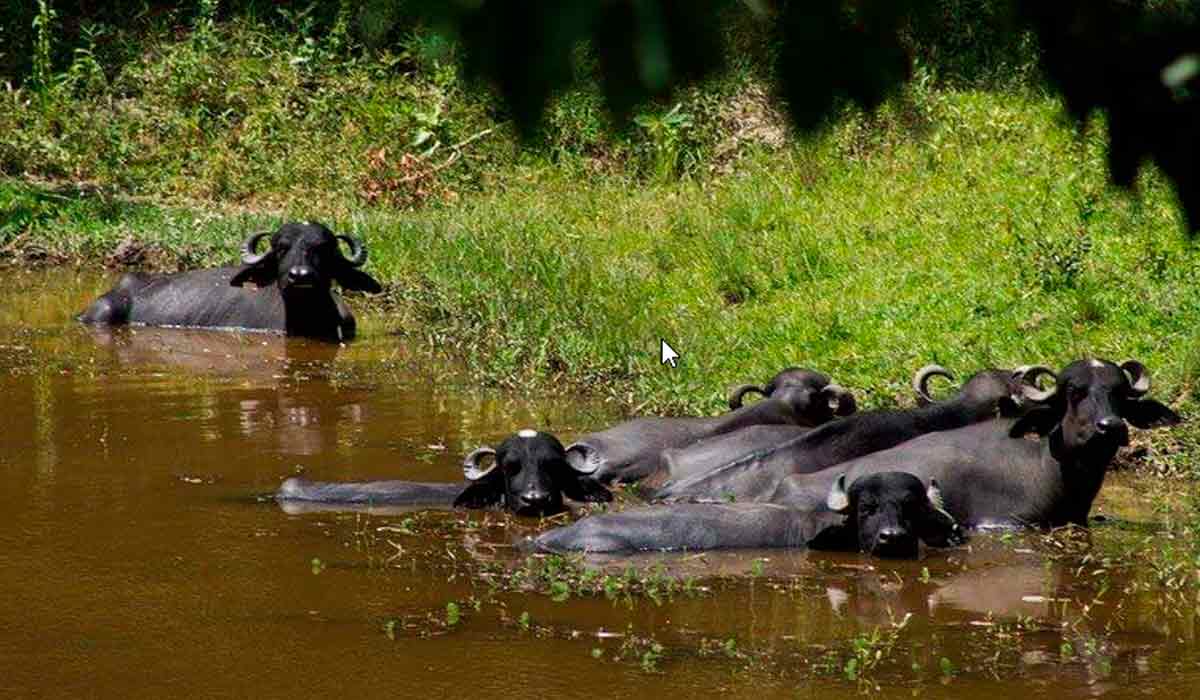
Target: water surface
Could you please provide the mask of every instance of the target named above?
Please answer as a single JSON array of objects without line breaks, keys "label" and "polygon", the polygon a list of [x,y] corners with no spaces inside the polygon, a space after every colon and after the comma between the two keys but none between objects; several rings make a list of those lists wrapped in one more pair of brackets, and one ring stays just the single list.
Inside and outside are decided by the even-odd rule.
[{"label": "water surface", "polygon": [[657,698],[718,691],[754,697],[835,697],[862,690],[890,695],[1011,699],[1015,695],[1193,698],[1200,676],[1195,589],[1176,590],[1119,553],[1157,545],[1149,493],[1159,486],[1119,474],[1107,483],[1098,509],[1114,517],[1085,537],[979,536],[971,546],[895,564],[857,556],[771,551],[590,561],[589,592],[607,575],[613,594],[579,594],[576,563],[554,589],[541,561],[529,562],[514,544],[547,524],[493,513],[288,513],[255,498],[298,471],[317,479],[457,480],[462,453],[531,425],[567,437],[615,420],[606,407],[558,398],[523,398],[471,387],[450,364],[409,349],[384,318],[361,315],[362,339],[346,347],[254,334],[142,329],[98,330],[76,325],[70,317],[111,282],[108,277],[59,271],[8,274],[0,295],[0,392],[8,409],[0,436],[0,670],[0,697],[594,697],[600,694]]}]

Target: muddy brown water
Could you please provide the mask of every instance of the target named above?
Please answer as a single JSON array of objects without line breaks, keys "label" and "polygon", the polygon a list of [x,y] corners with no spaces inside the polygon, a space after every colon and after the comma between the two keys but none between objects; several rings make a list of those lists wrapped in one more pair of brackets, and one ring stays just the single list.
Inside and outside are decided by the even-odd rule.
[{"label": "muddy brown water", "polygon": [[1157,545],[1148,483],[1122,475],[1110,478],[1097,510],[1116,516],[1086,536],[977,535],[970,546],[898,564],[857,556],[775,551],[592,560],[589,593],[576,593],[577,583],[529,586],[521,574],[544,566],[512,545],[547,524],[492,514],[444,512],[287,513],[255,498],[300,469],[312,478],[455,480],[462,452],[531,425],[570,436],[615,418],[605,407],[556,399],[534,400],[474,389],[448,364],[408,351],[382,319],[364,315],[362,340],[344,348],[261,335],[141,329],[103,332],[78,326],[70,317],[111,280],[61,270],[8,275],[0,292],[0,394],[6,403],[0,442],[0,697],[511,697],[684,696],[715,692],[758,697],[838,697],[858,692],[939,697],[1197,697],[1200,675],[1195,589],[1176,590],[1132,561],[1128,552]]}]

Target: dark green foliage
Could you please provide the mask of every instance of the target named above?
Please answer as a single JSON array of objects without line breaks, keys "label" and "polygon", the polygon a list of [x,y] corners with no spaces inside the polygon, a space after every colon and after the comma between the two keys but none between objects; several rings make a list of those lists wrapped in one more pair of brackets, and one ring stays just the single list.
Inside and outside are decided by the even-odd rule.
[{"label": "dark green foliage", "polygon": [[883,3],[864,3],[851,15],[840,0],[786,0],[780,3],[777,24],[779,50],[776,68],[776,77],[794,120],[801,129],[811,130],[820,125],[833,111],[839,101],[848,99],[869,110],[874,110],[894,88],[907,78],[909,62],[897,34],[898,21],[906,15],[911,3],[894,0]]},{"label": "dark green foliage", "polygon": [[[1200,69],[1163,72],[1178,61],[1200,62],[1200,25],[1190,4],[1087,0],[952,3],[936,0],[881,0],[852,3],[841,0],[777,0],[772,17],[777,45],[775,79],[798,128],[815,130],[846,100],[872,111],[908,77],[911,63],[903,38],[906,30],[936,23],[939,12],[961,20],[972,3],[987,11],[985,18],[1017,19],[1006,29],[988,31],[996,44],[1011,46],[1026,28],[1031,28],[1041,42],[1041,65],[1055,87],[1064,94],[1071,114],[1082,123],[1094,109],[1106,111],[1111,129],[1109,169],[1117,184],[1131,186],[1143,159],[1152,158],[1174,181],[1191,230],[1200,225],[1200,142],[1195,135],[1200,121]],[[470,9],[462,8],[455,19],[474,73],[495,82],[520,126],[529,131],[540,117],[549,96],[568,85],[571,45],[591,39],[600,57],[601,79],[610,108],[620,117],[626,117],[634,104],[716,71],[724,52],[715,23],[721,9],[716,3],[691,3],[685,8],[672,0],[501,3],[494,0]]]},{"label": "dark green foliage", "polygon": [[[584,80],[596,82],[619,127],[651,100],[665,101],[680,87],[712,75],[730,63],[729,46],[754,46],[756,32],[767,49],[752,59],[773,62],[778,92],[785,98],[795,124],[808,131],[826,123],[847,101],[872,111],[909,78],[914,57],[943,80],[1023,76],[1035,65],[1064,97],[1071,115],[1081,123],[1097,110],[1105,114],[1110,132],[1109,168],[1115,183],[1131,187],[1141,164],[1151,159],[1172,179],[1192,231],[1200,225],[1200,22],[1194,1],[1178,0],[747,0],[354,0],[297,2],[264,0],[116,0],[108,3],[56,0],[45,6],[56,14],[51,45],[37,44],[39,32],[31,30],[40,4],[26,0],[0,0],[0,75],[17,84],[73,62],[83,48],[110,79],[140,54],[139,37],[203,30],[215,21],[238,16],[295,28],[313,51],[313,58],[403,42],[423,27],[434,27],[459,41],[466,72],[495,86],[521,134],[534,137],[552,98]],[[573,68],[580,45],[588,45],[596,60],[592,73],[580,77]],[[743,34],[758,14],[760,27]]]},{"label": "dark green foliage", "polygon": [[1200,225],[1200,108],[1200,69],[1177,71],[1172,80],[1169,67],[1181,61],[1195,63],[1200,60],[1200,24],[1191,5],[1162,3],[1156,12],[1147,11],[1143,3],[1084,0],[1062,0],[1055,2],[1021,1],[1022,16],[1035,28],[1043,48],[1041,61],[1050,80],[1061,93],[1072,116],[1081,123],[1096,110],[1106,111],[1110,135],[1108,164],[1115,183],[1132,187],[1142,161],[1152,158],[1175,184],[1191,231]]}]

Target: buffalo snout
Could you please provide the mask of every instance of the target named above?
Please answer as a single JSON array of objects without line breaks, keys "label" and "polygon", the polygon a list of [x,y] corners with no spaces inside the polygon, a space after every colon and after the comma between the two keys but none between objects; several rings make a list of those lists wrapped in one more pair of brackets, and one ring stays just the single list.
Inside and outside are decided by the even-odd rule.
[{"label": "buffalo snout", "polygon": [[1129,442],[1129,429],[1126,423],[1121,418],[1111,414],[1096,421],[1095,427],[1098,434],[1115,440],[1121,445],[1127,445]]},{"label": "buffalo snout", "polygon": [[905,527],[897,525],[880,528],[875,535],[873,544],[863,548],[874,556],[885,558],[916,558],[919,550],[919,539]]},{"label": "buffalo snout", "polygon": [[519,494],[517,512],[521,514],[534,515],[549,515],[554,514],[562,510],[562,501],[558,494],[545,490],[528,490]]},{"label": "buffalo snout", "polygon": [[315,270],[310,266],[306,265],[296,265],[289,268],[287,272],[286,279],[289,286],[300,288],[310,288],[316,286],[317,274]]}]

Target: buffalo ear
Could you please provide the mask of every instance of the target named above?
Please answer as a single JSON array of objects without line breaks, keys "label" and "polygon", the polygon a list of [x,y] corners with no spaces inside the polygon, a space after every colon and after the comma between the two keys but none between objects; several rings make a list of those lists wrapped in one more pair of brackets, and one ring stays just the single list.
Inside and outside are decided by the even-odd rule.
[{"label": "buffalo ear", "polygon": [[347,265],[343,265],[336,277],[338,282],[343,289],[357,291],[372,293],[379,293],[383,291],[381,284],[367,273],[359,269]]},{"label": "buffalo ear", "polygon": [[1037,433],[1040,437],[1048,434],[1057,426],[1061,419],[1061,413],[1057,408],[1050,406],[1040,406],[1033,409],[1016,421],[1010,429],[1009,436],[1015,438],[1021,438],[1030,433]]},{"label": "buffalo ear", "polygon": [[230,280],[230,286],[241,287],[248,281],[255,283],[259,288],[272,284],[277,280],[278,268],[273,253],[254,265],[243,265]]},{"label": "buffalo ear", "polygon": [[1050,431],[1048,438],[1049,449],[1052,457],[1061,462],[1067,462],[1070,458],[1065,444],[1061,424]]},{"label": "buffalo ear", "polygon": [[1000,417],[1015,417],[1020,415],[1021,411],[1021,403],[1015,398],[1011,396],[1007,396],[999,399],[997,406],[997,412]]},{"label": "buffalo ear", "polygon": [[458,495],[453,504],[455,508],[483,509],[503,503],[504,499],[503,481],[499,479],[489,479],[485,478],[475,482],[470,482],[464,491]]},{"label": "buffalo ear", "polygon": [[576,473],[572,470],[559,478],[561,491],[568,499],[579,502],[611,502],[614,498],[608,489],[589,475]]},{"label": "buffalo ear", "polygon": [[1153,399],[1126,401],[1121,410],[1122,417],[1136,427],[1144,429],[1151,428],[1172,426],[1182,422],[1181,417],[1167,406]]},{"label": "buffalo ear", "polygon": [[954,518],[945,508],[944,497],[935,479],[931,479],[926,493],[929,507],[923,515],[919,528],[919,536],[927,545],[935,547],[945,547],[957,545],[966,541],[965,533]]},{"label": "buffalo ear", "polygon": [[927,514],[927,519],[921,525],[919,535],[921,540],[928,546],[942,548],[960,545],[967,541],[967,536],[959,524],[944,511],[930,508]]},{"label": "buffalo ear", "polygon": [[577,442],[571,444],[565,449],[566,461],[574,471],[583,474],[594,474],[602,464],[599,453],[592,445],[585,442]]},{"label": "buffalo ear", "polygon": [[831,383],[823,388],[821,392],[826,398],[829,403],[830,410],[837,416],[846,416],[851,415],[857,412],[857,403],[852,393],[839,385]]}]

